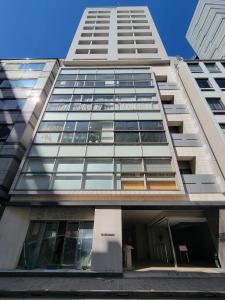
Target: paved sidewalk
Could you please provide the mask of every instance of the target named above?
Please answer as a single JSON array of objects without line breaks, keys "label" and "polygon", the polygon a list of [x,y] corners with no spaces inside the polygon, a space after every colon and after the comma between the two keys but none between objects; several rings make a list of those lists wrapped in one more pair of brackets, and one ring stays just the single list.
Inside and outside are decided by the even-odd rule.
[{"label": "paved sidewalk", "polygon": [[83,295],[88,297],[95,295],[120,295],[129,296],[139,294],[153,296],[162,294],[166,295],[180,293],[184,295],[211,295],[223,295],[223,299],[225,299],[225,273],[220,273],[216,274],[210,273],[183,273],[177,274],[177,272],[166,272],[154,273],[150,274],[146,274],[139,279],[134,273],[132,277],[126,274],[123,278],[116,278],[64,277],[54,277],[50,275],[43,277],[0,277],[0,298],[6,295],[47,295],[47,294],[56,296],[59,295]]}]

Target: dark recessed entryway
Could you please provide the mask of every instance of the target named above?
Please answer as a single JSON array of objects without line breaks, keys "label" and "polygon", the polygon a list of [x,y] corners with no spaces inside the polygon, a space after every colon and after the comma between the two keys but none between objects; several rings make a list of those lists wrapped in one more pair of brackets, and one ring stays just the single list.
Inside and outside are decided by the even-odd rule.
[{"label": "dark recessed entryway", "polygon": [[215,261],[216,259],[216,250],[209,230],[207,222],[202,222],[190,223],[182,222],[171,226],[172,237],[173,235],[173,241],[176,253],[177,261],[178,265],[183,266],[193,266],[212,267],[216,267]]},{"label": "dark recessed entryway", "polygon": [[154,267],[178,267],[213,268],[219,267],[219,263],[216,249],[212,235],[209,229],[205,211],[176,211],[154,210],[123,210],[123,246],[124,270],[138,270],[147,271]]}]

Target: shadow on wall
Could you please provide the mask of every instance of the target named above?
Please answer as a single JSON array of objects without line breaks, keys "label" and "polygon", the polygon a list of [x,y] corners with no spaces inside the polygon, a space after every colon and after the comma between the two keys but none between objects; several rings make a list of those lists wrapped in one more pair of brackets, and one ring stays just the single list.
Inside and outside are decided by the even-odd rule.
[{"label": "shadow on wall", "polygon": [[91,270],[95,272],[105,272],[122,273],[123,268],[122,267],[122,248],[120,244],[116,241],[110,240],[112,241],[105,241],[106,245],[104,246],[105,250],[106,251],[92,251],[91,260]]}]

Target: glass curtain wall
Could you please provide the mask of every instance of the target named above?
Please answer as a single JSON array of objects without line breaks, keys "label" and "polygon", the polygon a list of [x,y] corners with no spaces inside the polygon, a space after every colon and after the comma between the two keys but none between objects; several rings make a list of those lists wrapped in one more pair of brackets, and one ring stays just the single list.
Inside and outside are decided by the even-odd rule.
[{"label": "glass curtain wall", "polygon": [[28,269],[39,268],[58,268],[69,267],[81,270],[82,269],[90,269],[92,243],[93,227],[93,222],[58,221],[32,221],[30,225],[20,258],[19,267]]},{"label": "glass curtain wall", "polygon": [[[175,174],[171,157],[160,154],[161,148],[168,147],[168,143],[159,104],[154,87],[152,74],[149,68],[133,69],[82,69],[62,68],[35,136],[29,156],[24,165],[16,187],[17,190],[146,190],[154,191],[159,190],[177,190]],[[142,153],[151,153],[155,149],[160,149],[152,157]],[[100,159],[98,154],[103,152],[104,158]],[[132,148],[134,155],[129,155]],[[148,146],[148,151],[143,149]],[[66,153],[66,158],[62,157]]]}]

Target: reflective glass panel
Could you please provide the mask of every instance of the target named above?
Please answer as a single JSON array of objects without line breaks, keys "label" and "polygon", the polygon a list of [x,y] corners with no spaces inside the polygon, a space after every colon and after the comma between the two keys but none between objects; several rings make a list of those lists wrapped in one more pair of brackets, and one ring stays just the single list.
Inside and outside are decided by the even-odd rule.
[{"label": "reflective glass panel", "polygon": [[136,121],[116,121],[115,124],[115,130],[138,130],[138,122]]},{"label": "reflective glass panel", "polygon": [[64,126],[64,122],[62,121],[53,121],[51,122],[41,122],[41,123],[38,130],[41,131],[62,131]]},{"label": "reflective glass panel", "polygon": [[81,189],[81,176],[68,174],[64,174],[62,175],[56,175],[53,181],[52,189],[55,190],[74,190]]},{"label": "reflective glass panel", "polygon": [[44,159],[36,158],[38,159],[33,158],[35,159],[29,159],[26,163],[23,169],[23,172],[43,172],[41,173],[47,172],[51,172],[53,171],[54,163],[55,159],[52,159],[48,158]]},{"label": "reflective glass panel", "polygon": [[87,139],[87,132],[76,132],[74,136],[74,143],[86,143]]},{"label": "reflective glass panel", "polygon": [[56,172],[83,172],[83,159],[61,159],[57,160],[56,168]]},{"label": "reflective glass panel", "polygon": [[78,121],[76,125],[76,131],[87,131],[88,130],[88,126],[89,122],[82,121]]},{"label": "reflective glass panel", "polygon": [[34,142],[37,143],[56,143],[60,142],[60,139],[61,133],[52,133],[48,132],[50,133],[45,132],[47,133],[38,133],[36,134]]},{"label": "reflective glass panel", "polygon": [[106,190],[113,189],[113,183],[112,176],[104,175],[92,175],[90,176],[86,176],[85,180],[85,184],[84,188],[87,190]]},{"label": "reflective glass panel", "polygon": [[100,160],[96,159],[87,159],[86,162],[86,167],[85,171],[88,172],[113,172],[113,163],[112,159],[104,159]]},{"label": "reflective glass panel", "polygon": [[144,143],[163,143],[167,142],[165,133],[163,132],[141,132],[141,141]]},{"label": "reflective glass panel", "polygon": [[139,133],[137,132],[115,132],[115,143],[138,143],[140,142],[139,137]]},{"label": "reflective glass panel", "polygon": [[161,121],[157,121],[157,120],[155,121],[139,121],[139,125],[141,130],[162,130],[163,128],[163,122]]},{"label": "reflective glass panel", "polygon": [[71,100],[72,95],[51,95],[51,98],[50,96],[49,102],[70,102]]}]

